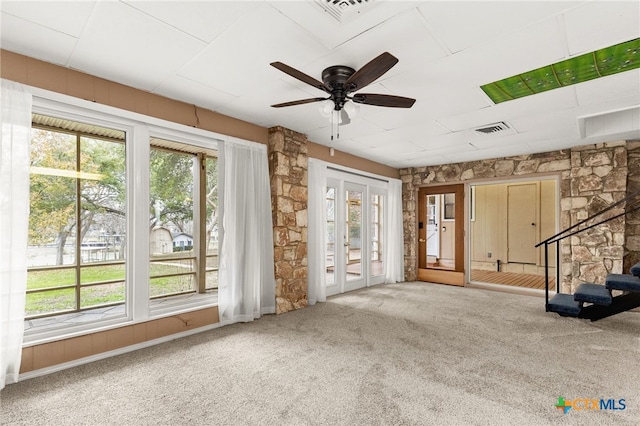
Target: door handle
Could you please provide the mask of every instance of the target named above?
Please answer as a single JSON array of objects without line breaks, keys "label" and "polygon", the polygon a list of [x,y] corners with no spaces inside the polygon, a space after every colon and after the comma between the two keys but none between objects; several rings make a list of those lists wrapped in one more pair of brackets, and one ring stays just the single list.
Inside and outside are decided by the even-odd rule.
[{"label": "door handle", "polygon": [[426,239],[424,239],[420,238],[419,241],[421,243],[427,242],[426,241]]}]

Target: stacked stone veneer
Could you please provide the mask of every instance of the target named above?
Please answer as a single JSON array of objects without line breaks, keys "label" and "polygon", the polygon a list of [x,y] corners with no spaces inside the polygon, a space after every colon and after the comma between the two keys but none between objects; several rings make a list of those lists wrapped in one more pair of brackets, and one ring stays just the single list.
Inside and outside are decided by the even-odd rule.
[{"label": "stacked stone veneer", "polygon": [[[636,211],[628,214],[626,217],[625,236],[625,242],[624,271],[628,271],[630,267],[640,261],[640,211]],[[628,170],[627,185],[627,193],[630,194],[640,191],[640,141],[627,142],[627,166]]]},{"label": "stacked stone veneer", "polygon": [[274,236],[274,253],[276,288],[276,314],[307,307],[307,218],[308,188],[307,180],[308,162],[307,139],[305,135],[280,127],[269,128],[268,154],[269,160]]},{"label": "stacked stone veneer", "polygon": [[[626,141],[592,145],[587,145],[566,150],[512,157],[435,166],[417,167],[401,169],[400,173],[403,184],[403,203],[405,280],[412,281],[417,277],[416,217],[417,211],[417,191],[420,186],[467,182],[474,180],[495,178],[499,179],[528,177],[539,178],[543,176],[556,175],[560,177],[560,194],[561,204],[560,229],[565,229],[627,195],[627,152]],[[603,283],[607,272],[622,272],[625,238],[625,221],[623,217],[565,240],[561,246],[561,258],[562,292],[573,291],[578,284],[585,281]],[[640,186],[640,147],[636,147],[635,153],[638,157],[638,168],[637,181]],[[618,209],[609,213],[613,215],[622,211]],[[640,252],[640,239],[636,247]]]}]

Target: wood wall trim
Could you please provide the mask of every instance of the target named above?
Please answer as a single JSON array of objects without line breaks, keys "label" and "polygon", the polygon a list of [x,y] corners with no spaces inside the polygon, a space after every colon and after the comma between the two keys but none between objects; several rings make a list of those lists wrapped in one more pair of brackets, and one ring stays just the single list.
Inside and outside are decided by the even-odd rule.
[{"label": "wood wall trim", "polygon": [[399,169],[359,157],[334,149],[334,155],[330,156],[329,147],[311,141],[307,141],[308,151],[308,156],[317,159],[331,163],[364,171],[382,176],[396,179],[400,179]]}]

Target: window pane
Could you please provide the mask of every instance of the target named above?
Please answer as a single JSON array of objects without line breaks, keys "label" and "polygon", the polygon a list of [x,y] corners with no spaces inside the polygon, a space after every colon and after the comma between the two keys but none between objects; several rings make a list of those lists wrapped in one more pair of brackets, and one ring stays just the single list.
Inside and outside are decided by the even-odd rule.
[{"label": "window pane", "polygon": [[206,239],[207,255],[218,255],[218,209],[217,172],[217,158],[211,157],[206,157],[205,161],[206,173]]},{"label": "window pane", "polygon": [[114,283],[102,285],[90,286],[85,286],[81,288],[81,307],[85,308],[107,304],[118,303],[118,302],[123,303],[125,300],[125,285],[123,281],[118,283]]},{"label": "window pane", "polygon": [[124,281],[125,277],[125,266],[123,262],[122,264],[112,265],[100,265],[81,268],[81,284],[97,283],[105,281],[120,280]]},{"label": "window pane", "polygon": [[80,165],[81,225],[82,242],[81,247],[81,262],[88,263],[117,260],[124,257],[126,224],[125,223],[125,147],[122,143],[82,137],[80,143],[82,156]]},{"label": "window pane", "polygon": [[[150,297],[154,297],[197,290],[195,275],[195,261],[190,258],[194,256],[193,230],[194,208],[194,173],[196,158],[194,154],[179,152],[152,146],[150,153],[150,251],[152,261],[150,265]],[[188,273],[190,275],[178,275]]]},{"label": "window pane", "polygon": [[382,233],[383,222],[382,221],[383,215],[382,215],[384,199],[383,195],[377,195],[375,194],[371,196],[371,247],[371,272],[372,276],[384,275],[383,256],[382,252],[383,248]]},{"label": "window pane", "polygon": [[361,278],[362,274],[361,252],[362,232],[361,228],[362,224],[362,199],[363,193],[359,191],[346,190],[346,210],[347,216],[346,220],[347,240],[346,261],[347,281],[355,280]]},{"label": "window pane", "polygon": [[155,297],[186,292],[192,292],[196,290],[195,283],[195,275],[184,275],[182,276],[174,276],[150,279],[150,297]]},{"label": "window pane", "polygon": [[28,271],[27,276],[27,289],[30,290],[59,287],[71,285],[75,285],[76,281],[75,268],[66,268],[62,269]]},{"label": "window pane", "polygon": [[335,188],[328,186],[326,194],[327,221],[326,228],[326,273],[325,277],[326,281],[326,285],[333,285],[335,282],[335,244],[336,234],[335,223],[336,219],[335,210]]},{"label": "window pane", "polygon": [[[81,269],[81,263],[112,262],[124,258],[126,197],[126,182],[124,132],[117,131],[55,118],[33,115],[34,122],[30,150],[31,167],[28,266],[27,304],[25,310],[27,316],[40,315],[54,315],[63,311],[76,311],[81,308],[103,302],[76,300],[77,294],[89,294],[81,289],[76,277],[81,274],[83,283],[117,279],[122,281],[117,298],[124,301],[124,264],[89,270]],[[69,265],[73,267],[56,269],[32,269],[32,267],[53,266]],[[56,290],[41,292],[36,290],[44,288],[57,288]],[[38,128],[45,123],[48,128]],[[61,289],[65,285],[73,288]]]},{"label": "window pane", "polygon": [[28,266],[75,264],[76,206],[76,166],[77,160],[76,135],[34,128],[31,135],[30,156],[31,171],[30,180],[30,205],[29,228]]},{"label": "window pane", "polygon": [[167,257],[160,261],[153,261],[150,265],[150,276],[153,277],[195,272],[194,259],[187,259],[176,257]]},{"label": "window pane", "polygon": [[25,312],[27,316],[46,314],[62,311],[74,310],[76,306],[75,289],[71,288],[72,289],[64,289],[34,293],[28,293],[26,296],[26,308]]}]

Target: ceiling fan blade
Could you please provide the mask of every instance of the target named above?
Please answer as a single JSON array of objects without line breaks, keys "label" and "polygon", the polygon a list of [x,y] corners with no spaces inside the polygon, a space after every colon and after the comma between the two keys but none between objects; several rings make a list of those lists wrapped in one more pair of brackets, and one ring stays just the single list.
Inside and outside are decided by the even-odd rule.
[{"label": "ceiling fan blade", "polygon": [[285,64],[281,62],[274,62],[270,64],[270,65],[291,76],[303,82],[326,92],[328,90],[323,83],[308,75]]},{"label": "ceiling fan blade", "polygon": [[317,97],[315,98],[311,98],[294,101],[287,102],[271,105],[271,106],[276,108],[292,106],[310,103],[322,101],[329,99],[330,98],[325,98]]},{"label": "ceiling fan blade", "polygon": [[359,94],[354,94],[352,100],[357,103],[371,105],[386,107],[407,108],[411,108],[416,100],[411,98],[390,95],[358,93]]},{"label": "ceiling fan blade", "polygon": [[399,60],[388,52],[385,52],[380,55],[369,62],[349,77],[345,83],[345,87],[350,88],[349,91],[353,91],[358,90],[366,86],[376,80],[394,66]]}]

